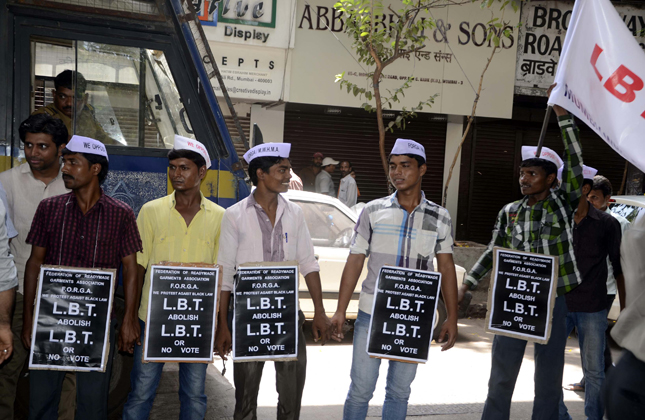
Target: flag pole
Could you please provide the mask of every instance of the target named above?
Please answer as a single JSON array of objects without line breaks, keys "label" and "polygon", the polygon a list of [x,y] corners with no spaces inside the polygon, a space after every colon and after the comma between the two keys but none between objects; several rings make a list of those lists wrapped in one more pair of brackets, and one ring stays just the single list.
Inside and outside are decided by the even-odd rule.
[{"label": "flag pole", "polygon": [[552,109],[552,105],[549,105],[546,110],[546,114],[543,123],[537,147],[536,156],[536,157],[540,157],[541,153],[541,151],[548,126]]}]

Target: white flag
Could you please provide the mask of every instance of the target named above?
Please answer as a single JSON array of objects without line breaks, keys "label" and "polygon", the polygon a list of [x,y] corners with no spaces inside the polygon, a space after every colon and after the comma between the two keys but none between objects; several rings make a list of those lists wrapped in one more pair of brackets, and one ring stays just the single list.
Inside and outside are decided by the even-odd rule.
[{"label": "white flag", "polygon": [[641,170],[645,171],[645,59],[645,53],[636,41],[609,0],[576,0],[555,78],[557,85],[549,97],[549,104],[557,104],[568,110],[590,127],[617,152]]}]

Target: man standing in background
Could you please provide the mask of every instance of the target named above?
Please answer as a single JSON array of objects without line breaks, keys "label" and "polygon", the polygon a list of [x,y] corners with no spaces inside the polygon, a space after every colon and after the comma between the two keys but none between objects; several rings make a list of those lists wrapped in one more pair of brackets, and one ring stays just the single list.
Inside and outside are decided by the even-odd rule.
[{"label": "man standing in background", "polygon": [[347,160],[342,160],[340,163],[340,170],[342,178],[340,182],[338,194],[338,199],[350,208],[354,206],[357,202],[357,185],[355,179],[351,174],[353,170],[351,162]]},{"label": "man standing in background", "polygon": [[302,181],[304,190],[312,192],[316,192],[315,184],[316,176],[321,172],[322,162],[324,158],[323,154],[320,152],[316,152],[313,156],[311,165],[301,170],[299,175]]},{"label": "man standing in background", "polygon": [[330,157],[325,157],[322,162],[322,169],[316,177],[315,186],[315,192],[331,196],[336,198],[336,191],[334,183],[331,175],[335,170],[339,162]]}]

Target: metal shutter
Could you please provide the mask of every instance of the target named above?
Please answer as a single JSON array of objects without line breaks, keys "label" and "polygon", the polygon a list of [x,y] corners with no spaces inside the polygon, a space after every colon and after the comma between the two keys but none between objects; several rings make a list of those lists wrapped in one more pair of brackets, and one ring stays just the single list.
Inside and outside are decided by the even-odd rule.
[{"label": "metal shutter", "polygon": [[[312,155],[318,151],[337,160],[350,159],[356,173],[356,180],[360,193],[359,202],[366,202],[389,194],[380,159],[378,144],[378,131],[375,114],[368,114],[358,110],[352,110],[352,115],[328,115],[323,113],[324,107],[303,109],[294,104],[288,104],[285,115],[284,141],[292,144],[291,161],[296,173],[310,164]],[[426,150],[428,171],[424,177],[422,186],[427,198],[437,203],[441,203],[441,193],[443,178],[443,166],[445,149],[446,121],[426,121],[420,118],[410,121],[405,130],[397,130],[393,133],[386,132],[385,151],[391,150],[395,140],[400,137],[412,139],[423,144]],[[339,184],[340,175],[338,167],[333,175],[336,188]]]}]

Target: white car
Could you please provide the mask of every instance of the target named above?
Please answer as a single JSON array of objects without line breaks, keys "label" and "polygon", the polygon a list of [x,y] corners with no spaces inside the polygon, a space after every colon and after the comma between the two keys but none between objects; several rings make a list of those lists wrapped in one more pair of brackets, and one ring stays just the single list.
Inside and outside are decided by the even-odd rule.
[{"label": "white car", "polygon": [[[299,205],[303,209],[305,220],[311,236],[316,257],[319,262],[323,296],[323,303],[326,313],[330,317],[336,312],[341,276],[349,253],[349,249],[354,227],[358,219],[357,213],[335,198],[321,194],[294,190],[290,190],[282,195],[289,200]],[[314,317],[314,307],[304,279],[301,278],[299,290],[301,309],[308,320]],[[365,264],[347,310],[347,319],[355,319],[358,313],[358,303],[362,281],[366,277],[367,269]],[[441,325],[448,315],[442,299],[438,303],[438,315],[435,319],[436,325]],[[457,284],[461,284],[466,274],[466,270],[460,266],[456,265],[457,277]],[[435,334],[439,334],[439,329],[435,329]]]},{"label": "white car", "polygon": [[[611,201],[610,208],[611,212],[620,215],[624,217],[633,224],[637,220],[645,216],[645,196],[613,196],[610,201]],[[616,321],[620,312],[620,305],[618,297],[614,301],[611,309],[607,317],[612,321]]]}]

